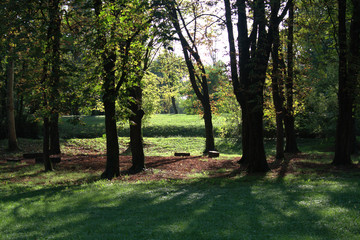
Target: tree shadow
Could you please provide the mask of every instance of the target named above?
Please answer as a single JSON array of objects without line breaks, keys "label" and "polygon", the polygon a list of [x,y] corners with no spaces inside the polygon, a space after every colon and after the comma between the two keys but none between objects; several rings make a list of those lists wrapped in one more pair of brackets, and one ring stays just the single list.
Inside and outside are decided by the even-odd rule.
[{"label": "tree shadow", "polygon": [[193,156],[189,157],[178,157],[166,158],[162,158],[155,162],[150,162],[146,163],[146,166],[150,168],[155,168],[167,165],[173,164],[178,162],[185,161],[191,159],[195,159],[201,157],[199,156]]},{"label": "tree shadow", "polygon": [[[89,186],[63,187],[49,188],[21,193],[16,193],[3,197],[1,202],[11,202],[16,203],[6,213],[11,220],[5,224],[0,224],[0,228],[5,235],[14,233],[25,234],[30,239],[48,238],[67,239],[174,239],[333,239],[343,238],[342,232],[328,226],[327,221],[336,221],[336,216],[326,217],[320,213],[329,206],[321,205],[319,210],[306,206],[306,196],[310,192],[296,184],[287,184],[279,183],[275,184],[256,182],[241,179],[212,182],[200,181],[183,184],[169,184],[163,183],[155,184],[113,185],[105,183]],[[334,202],[334,206],[342,206],[341,195],[360,196],[353,189],[342,192],[322,192],[323,196],[339,200]],[[355,224],[346,230],[355,233],[359,223]],[[37,204],[41,206],[36,208]]]}]

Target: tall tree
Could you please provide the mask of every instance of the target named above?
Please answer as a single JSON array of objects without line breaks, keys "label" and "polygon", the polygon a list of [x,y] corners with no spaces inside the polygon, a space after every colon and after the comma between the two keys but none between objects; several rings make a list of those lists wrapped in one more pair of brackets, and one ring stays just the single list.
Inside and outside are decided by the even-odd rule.
[{"label": "tall tree", "polygon": [[[256,0],[247,8],[247,1],[243,0],[236,1],[235,6],[237,11],[238,50],[236,50],[235,40],[232,19],[232,10],[230,0],[224,0],[225,8],[226,25],[228,33],[229,48],[231,75],[234,93],[242,109],[242,143],[243,155],[240,163],[246,165],[248,172],[265,172],[269,170],[266,158],[263,139],[263,95],[264,85],[271,47],[273,43],[273,33],[280,23],[287,12],[288,5],[284,9],[280,15],[280,0],[272,0],[269,2],[270,8],[267,8],[266,1]],[[247,15],[251,13],[253,15],[250,35],[248,35],[248,23],[250,19]],[[267,15],[271,18],[267,22]]]},{"label": "tall tree", "polygon": [[280,48],[280,44],[279,27],[276,27],[273,32],[274,38],[272,53],[272,58],[273,66],[271,80],[272,78],[272,85],[273,101],[275,109],[276,125],[276,159],[281,161],[284,157],[284,127],[283,123],[284,117],[284,105],[283,82],[283,75],[280,62],[280,58],[279,54]]},{"label": "tall tree", "polygon": [[119,165],[119,149],[116,125],[116,101],[119,96],[119,89],[124,88],[130,92],[134,105],[130,104],[134,119],[135,124],[131,126],[131,146],[133,154],[133,166],[130,170],[133,174],[143,169],[144,161],[141,131],[141,120],[144,114],[141,108],[141,81],[148,66],[148,52],[152,49],[152,44],[159,33],[158,29],[155,26],[152,32],[148,30],[156,14],[152,11],[157,7],[149,5],[149,1],[134,1],[114,0],[103,4],[101,0],[93,0],[96,18],[96,29],[97,33],[96,48],[97,55],[100,55],[101,65],[100,75],[103,83],[103,100],[105,111],[105,121],[107,144],[107,157],[106,168],[101,178],[111,179],[120,174]]},{"label": "tall tree", "polygon": [[[101,176],[103,178],[111,179],[115,176],[120,176],[119,161],[119,148],[115,112],[115,103],[117,96],[117,84],[121,86],[122,82],[116,82],[115,73],[115,64],[117,57],[114,46],[108,48],[109,42],[112,42],[114,37],[115,26],[110,26],[110,40],[106,39],[106,31],[102,28],[101,15],[103,8],[103,4],[101,0],[93,0],[96,18],[97,40],[97,47],[101,53],[102,66],[102,70],[103,92],[104,90],[103,99],[105,114],[106,149],[107,155],[106,167]],[[111,1],[112,4],[115,1]]]},{"label": "tall tree", "polygon": [[[204,153],[215,150],[215,146],[213,129],[212,118],[212,114],[210,102],[207,74],[203,63],[201,58],[199,54],[196,37],[197,31],[196,21],[199,16],[195,13],[194,19],[195,23],[194,32],[190,34],[188,26],[183,16],[179,6],[176,1],[171,1],[168,5],[170,19],[179,38],[182,48],[186,64],[188,69],[190,81],[194,91],[197,97],[200,101],[202,105],[204,114],[203,115],[205,126],[205,134],[206,140]],[[195,9],[200,6],[194,6],[194,10]]]},{"label": "tall tree", "polygon": [[285,87],[286,89],[286,103],[284,119],[285,127],[285,133],[286,141],[285,152],[291,153],[295,153],[299,152],[297,145],[295,130],[295,123],[293,101],[293,95],[294,89],[293,91],[294,73],[294,52],[293,48],[294,42],[294,0],[288,0],[289,10],[288,23],[287,46],[287,74]]},{"label": "tall tree", "polygon": [[50,4],[49,17],[50,21],[49,24],[49,28],[52,28],[51,45],[51,64],[50,85],[50,89],[51,93],[49,97],[52,107],[51,106],[50,127],[50,153],[55,154],[60,154],[60,145],[59,126],[58,128],[60,101],[59,102],[60,93],[59,95],[60,72],[60,50],[61,28],[61,11],[60,0],[52,0],[48,3]]},{"label": "tall tree", "polygon": [[335,165],[349,165],[352,163],[351,156],[351,152],[353,147],[354,113],[355,89],[359,80],[360,66],[360,4],[360,0],[352,0],[352,8],[349,39],[349,46],[347,43],[346,15],[347,11],[347,1],[338,0],[338,31],[339,53],[339,87],[338,94],[339,112],[336,133],[336,138],[335,155],[332,163]]},{"label": "tall tree", "polygon": [[7,120],[8,128],[8,150],[10,151],[14,151],[19,149],[18,147],[16,133],[15,121],[14,102],[14,92],[13,94],[14,86],[14,56],[12,56],[11,50],[10,52],[11,54],[8,59],[7,68],[7,116],[8,122]]},{"label": "tall tree", "polygon": [[[47,27],[47,45],[43,65],[43,76],[42,74],[43,94],[44,122],[43,125],[44,130],[43,135],[43,155],[45,171],[52,171],[53,169],[49,156],[51,153],[50,142],[50,138],[55,148],[54,151],[60,152],[59,143],[55,144],[54,143],[59,141],[58,129],[53,126],[57,126],[58,118],[57,105],[58,91],[60,64],[59,66],[60,54],[60,35],[61,37],[60,28],[61,21],[60,12],[60,0],[48,0],[47,5],[48,14]],[[58,132],[55,134],[51,134],[51,130]],[[53,129],[50,129],[51,125]]]}]

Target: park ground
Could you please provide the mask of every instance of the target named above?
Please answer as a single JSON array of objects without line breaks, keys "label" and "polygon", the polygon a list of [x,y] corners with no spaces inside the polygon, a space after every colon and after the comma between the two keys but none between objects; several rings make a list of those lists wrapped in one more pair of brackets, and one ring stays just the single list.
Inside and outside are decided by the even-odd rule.
[{"label": "park ground", "polygon": [[[331,165],[333,144],[332,139],[299,139],[299,147],[303,152],[296,155],[287,155],[283,162],[275,161],[273,156],[274,142],[269,138],[265,143],[271,172],[261,175],[248,175],[237,163],[240,156],[239,143],[233,139],[215,138],[221,155],[217,158],[203,157],[201,153],[205,141],[200,135],[201,118],[183,116],[183,125],[166,129],[165,119],[156,119],[157,124],[148,123],[150,127],[145,138],[146,170],[138,175],[129,175],[125,172],[131,165],[131,157],[127,148],[129,139],[123,136],[119,138],[121,153],[120,160],[121,176],[111,181],[100,180],[99,177],[105,166],[105,139],[101,134],[102,122],[95,121],[82,127],[69,125],[64,120],[62,146],[62,161],[55,166],[55,171],[46,173],[41,164],[36,164],[34,159],[22,159],[22,153],[41,149],[41,140],[18,139],[22,152],[11,154],[5,152],[6,141],[1,141],[0,170],[0,239],[360,239],[360,168],[356,155],[353,167],[339,168]],[[173,157],[174,151],[186,151],[192,154],[188,157]],[[69,134],[79,134],[98,133],[90,138],[75,138]],[[156,134],[169,132],[171,128],[174,133],[164,137]]]}]

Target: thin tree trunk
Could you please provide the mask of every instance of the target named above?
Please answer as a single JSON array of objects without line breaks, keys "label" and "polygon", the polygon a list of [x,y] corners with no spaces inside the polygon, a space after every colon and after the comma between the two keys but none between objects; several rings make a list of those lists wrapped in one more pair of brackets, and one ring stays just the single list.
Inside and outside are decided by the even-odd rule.
[{"label": "thin tree trunk", "polygon": [[[200,101],[202,105],[204,113],[205,133],[206,140],[204,154],[208,153],[210,151],[215,150],[215,144],[213,134],[213,128],[211,112],[211,108],[207,82],[206,72],[198,52],[193,50],[184,36],[180,25],[176,8],[174,3],[170,3],[169,8],[170,13],[172,22],[175,29],[180,39],[185,60],[188,69],[190,81],[193,89],[197,97]],[[201,72],[200,74],[196,74],[196,70],[194,64],[195,63],[197,67]],[[193,62],[191,58],[195,59],[193,64]]]},{"label": "thin tree trunk", "polygon": [[49,120],[50,130],[50,152],[54,154],[60,154],[60,140],[58,123],[59,117],[59,107],[60,103],[59,100],[60,96],[59,92],[60,74],[60,48],[61,28],[60,5],[60,0],[51,0],[52,4],[50,11],[50,28],[52,29],[51,36],[51,53],[52,51],[51,62],[50,87],[51,95],[49,96],[49,100],[51,104],[51,116]]},{"label": "thin tree trunk", "polygon": [[286,86],[286,105],[284,118],[285,128],[285,133],[286,141],[285,152],[290,153],[296,153],[300,152],[297,145],[295,130],[295,122],[293,104],[293,90],[294,72],[293,67],[294,63],[294,54],[293,47],[294,39],[293,35],[294,17],[294,7],[293,0],[289,0],[289,16],[288,43],[287,47],[288,51],[287,55],[288,67],[287,71],[288,75],[286,81],[285,88]]},{"label": "thin tree trunk", "polygon": [[212,116],[211,107],[209,101],[207,101],[203,104],[204,112],[203,119],[204,117],[205,130],[206,144],[204,152],[205,154],[209,152],[210,151],[216,150],[215,147],[215,143],[213,131]]},{"label": "thin tree trunk", "polygon": [[49,142],[50,138],[49,127],[49,121],[48,117],[46,117],[44,118],[43,127],[43,158],[45,171],[51,171],[53,170],[52,163],[50,159]]},{"label": "thin tree trunk", "polygon": [[276,121],[276,160],[280,160],[284,159],[284,128],[283,124],[284,106],[284,101],[282,91],[283,91],[282,82],[282,76],[280,68],[279,50],[280,46],[279,29],[278,27],[274,32],[274,41],[272,55],[273,64],[272,77],[272,84],[273,102],[275,107]]},{"label": "thin tree trunk", "polygon": [[174,111],[175,114],[178,114],[178,110],[177,109],[175,97],[172,96],[171,98],[172,104]]},{"label": "thin tree trunk", "polygon": [[142,119],[144,115],[144,111],[141,109],[142,105],[142,90],[140,86],[135,86],[131,89],[131,93],[130,95],[132,99],[130,103],[130,109],[133,115],[129,117],[130,131],[130,145],[132,156],[132,166],[129,170],[129,173],[134,174],[141,172],[145,169],[145,158],[143,149],[142,126]]},{"label": "thin tree trunk", "polygon": [[14,87],[14,61],[13,56],[9,56],[9,61],[7,67],[7,103],[8,133],[8,150],[11,151],[15,151],[19,149],[18,146],[16,132],[15,120],[14,101],[14,95],[13,91]]}]

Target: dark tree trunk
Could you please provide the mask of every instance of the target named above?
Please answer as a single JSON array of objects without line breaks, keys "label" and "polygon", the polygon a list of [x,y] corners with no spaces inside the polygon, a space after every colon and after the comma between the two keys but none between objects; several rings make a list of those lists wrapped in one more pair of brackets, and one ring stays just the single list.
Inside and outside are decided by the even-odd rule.
[{"label": "dark tree trunk", "polygon": [[52,163],[50,159],[49,142],[50,138],[49,127],[49,120],[46,116],[44,119],[43,125],[43,158],[45,171],[51,171],[53,170]]},{"label": "dark tree trunk", "polygon": [[285,130],[285,135],[286,141],[285,152],[290,153],[296,153],[300,152],[297,146],[296,136],[295,131],[295,122],[293,104],[293,83],[294,79],[293,62],[294,58],[293,47],[294,39],[293,35],[294,17],[294,7],[293,0],[289,0],[289,16],[288,20],[289,22],[287,52],[287,59],[288,65],[286,83],[285,85],[286,89],[286,105],[284,118]]},{"label": "dark tree trunk", "polygon": [[14,86],[14,61],[13,56],[10,56],[8,61],[9,61],[7,65],[7,113],[8,135],[8,150],[11,151],[15,151],[19,149],[18,146],[16,133],[15,120],[14,98],[14,92],[13,94]]},{"label": "dark tree trunk", "polygon": [[[232,81],[235,95],[241,107],[242,119],[242,140],[243,154],[240,163],[246,166],[248,172],[265,172],[270,171],[266,159],[263,137],[263,79],[267,64],[263,64],[267,54],[264,48],[267,42],[264,38],[265,25],[263,21],[260,21],[263,13],[262,8],[257,8],[255,13],[259,24],[255,28],[259,30],[258,35],[262,39],[258,40],[259,44],[258,48],[263,48],[255,54],[255,44],[253,47],[253,55],[254,59],[250,59],[250,40],[247,35],[247,25],[245,5],[245,1],[237,1],[238,25],[238,31],[239,63],[237,63],[236,56],[236,51],[232,24],[231,15],[231,8],[230,1],[224,0],[225,6],[226,25],[228,30],[228,35],[230,47],[230,60]],[[237,70],[240,69],[240,76]]]},{"label": "dark tree trunk", "polygon": [[178,114],[178,109],[177,109],[175,97],[171,97],[172,104],[174,111],[175,114]]},{"label": "dark tree trunk", "polygon": [[108,93],[103,98],[104,102],[105,114],[105,119],[106,141],[106,155],[107,157],[105,170],[100,177],[111,180],[114,177],[120,176],[119,159],[119,148],[117,130],[116,124],[115,107],[115,96]]},{"label": "dark tree trunk", "polygon": [[338,11],[339,27],[338,31],[339,39],[339,88],[338,92],[339,114],[337,124],[335,150],[335,155],[332,163],[335,165],[352,165],[351,154],[353,146],[353,139],[354,121],[353,117],[354,101],[355,96],[354,91],[359,73],[359,62],[360,21],[360,2],[357,0],[352,0],[353,6],[352,20],[350,27],[350,43],[349,52],[347,52],[347,42],[346,19],[346,1],[339,0],[338,3],[339,6]]},{"label": "dark tree trunk", "polygon": [[249,146],[246,159],[247,171],[251,173],[262,172],[266,172],[270,170],[270,169],[266,160],[266,156],[265,151],[263,139],[263,118],[262,103],[258,102],[257,104],[251,103],[247,103],[250,105],[247,109],[251,110],[246,114],[248,117],[247,122],[252,124],[248,124],[248,142]]},{"label": "dark tree trunk", "polygon": [[106,168],[101,177],[106,178],[110,180],[114,177],[120,176],[119,159],[119,147],[117,130],[116,121],[116,105],[117,93],[115,85],[115,68],[116,56],[115,52],[111,51],[105,51],[103,55],[103,66],[105,74],[103,86],[105,92],[103,97],[105,112],[105,119],[107,155]]},{"label": "dark tree trunk", "polygon": [[279,30],[277,27],[274,32],[274,41],[272,53],[273,66],[272,75],[272,84],[273,102],[275,107],[276,121],[276,160],[280,160],[284,159],[284,128],[283,124],[284,108],[283,85],[282,77],[283,77],[280,67],[279,51],[280,45]]},{"label": "dark tree trunk", "polygon": [[225,8],[226,25],[228,32],[229,50],[231,70],[231,75],[234,93],[242,109],[242,139],[243,155],[240,163],[246,165],[248,172],[265,172],[269,170],[264,149],[263,136],[263,90],[268,61],[273,41],[273,32],[278,26],[285,15],[286,9],[278,16],[280,5],[280,1],[270,1],[271,9],[271,15],[268,27],[266,17],[264,0],[253,1],[252,9],[253,19],[253,25],[249,36],[248,31],[247,4],[245,0],[240,0],[236,1],[236,11],[238,19],[237,27],[238,29],[238,51],[236,51],[234,34],[232,20],[232,12],[230,0],[224,0]]},{"label": "dark tree trunk", "polygon": [[360,72],[360,0],[352,0],[353,7],[352,20],[350,27],[350,40],[349,73],[350,89],[352,89],[350,98],[353,106],[352,111],[353,111],[352,122],[353,129],[352,134],[352,145],[351,154],[357,154],[359,150],[358,145],[356,138],[356,121],[354,116],[357,109],[359,111],[359,107],[355,105],[356,95],[358,91]]},{"label": "dark tree trunk", "polygon": [[203,115],[205,126],[205,131],[206,143],[204,152],[205,154],[209,152],[209,151],[213,151],[216,150],[215,147],[213,130],[212,117],[211,107],[209,101],[205,101],[203,105],[204,111],[204,115]]},{"label": "dark tree trunk", "polygon": [[59,116],[59,107],[60,103],[59,100],[60,96],[59,92],[60,74],[60,43],[61,33],[60,0],[50,0],[49,13],[50,22],[49,23],[49,31],[51,46],[51,61],[50,86],[50,92],[49,101],[51,108],[51,115],[49,119],[50,139],[50,153],[56,154],[60,154],[60,140],[58,124]]},{"label": "dark tree trunk", "polygon": [[58,127],[59,114],[57,113],[53,113],[50,119],[50,150],[51,154],[59,154],[61,153],[60,146],[59,125]]},{"label": "dark tree trunk", "polygon": [[351,152],[352,155],[358,154],[359,152],[359,148],[358,143],[356,137],[357,130],[355,120],[355,118],[353,118],[353,129],[354,127],[352,134],[352,143],[353,141],[352,147],[353,145]]},{"label": "dark tree trunk", "polygon": [[131,95],[132,100],[130,103],[130,108],[133,115],[129,118],[130,128],[130,145],[132,156],[132,166],[129,170],[129,173],[134,174],[141,172],[145,169],[145,158],[143,149],[142,126],[142,119],[144,115],[144,111],[141,109],[142,105],[142,91],[141,87],[136,86],[131,89],[130,97]]},{"label": "dark tree trunk", "polygon": [[[117,56],[116,55],[115,49],[110,49],[106,48],[107,41],[101,29],[97,29],[98,33],[96,41],[98,42],[96,47],[102,51],[102,58],[103,72],[102,76],[103,80],[103,87],[104,91],[103,100],[105,111],[105,120],[106,142],[106,153],[107,157],[105,171],[102,173],[101,178],[109,179],[109,180],[120,175],[119,160],[119,148],[117,131],[115,110],[117,95],[117,91],[115,83],[115,64]],[[102,6],[102,0],[94,0],[93,2],[95,11],[95,15],[99,18],[101,12]],[[110,34],[113,38],[113,30],[112,28]],[[98,21],[96,26],[100,28],[100,24]]]}]

